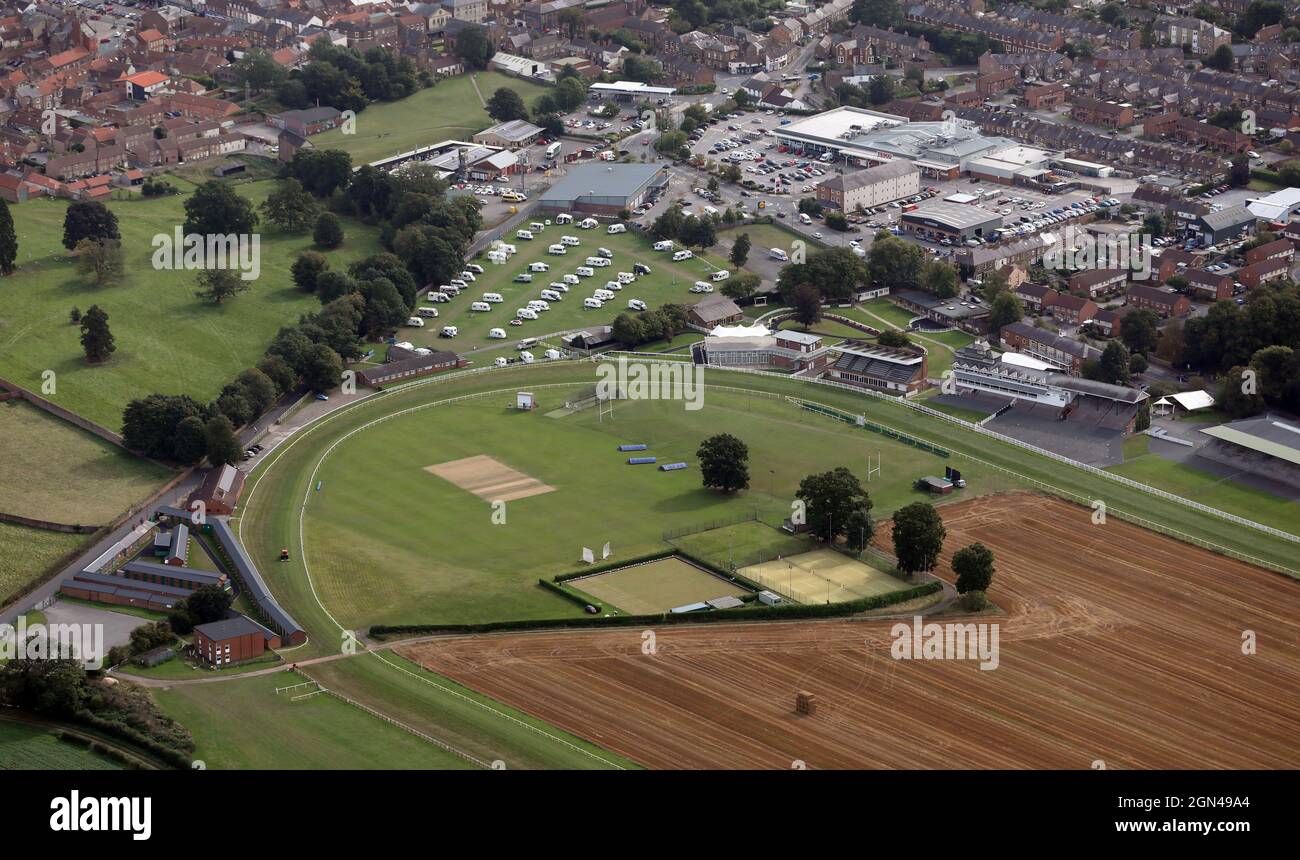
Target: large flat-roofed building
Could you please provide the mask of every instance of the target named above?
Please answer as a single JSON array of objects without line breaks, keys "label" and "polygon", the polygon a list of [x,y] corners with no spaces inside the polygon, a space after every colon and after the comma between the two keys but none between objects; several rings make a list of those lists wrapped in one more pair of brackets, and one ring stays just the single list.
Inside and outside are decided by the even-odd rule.
[{"label": "large flat-roofed building", "polygon": [[1198,449],[1197,455],[1300,488],[1300,424],[1272,415],[1265,415],[1201,429],[1200,432],[1212,438],[1212,442]]},{"label": "large flat-roofed building", "polygon": [[573,167],[566,176],[541,194],[538,208],[547,213],[582,213],[615,217],[621,210],[634,208],[661,192],[668,180],[666,165],[655,163],[642,164],[597,162]]},{"label": "large flat-roofed building", "polygon": [[768,334],[731,334],[721,327],[704,339],[700,354],[706,363],[713,366],[761,368],[778,368],[786,370],[801,371],[824,366],[829,358],[820,335],[795,331],[781,330]]},{"label": "large flat-roofed building", "polygon": [[997,152],[1016,148],[1018,144],[1006,138],[986,136],[970,125],[954,119],[934,122],[909,122],[906,117],[851,107],[840,107],[774,129],[777,142],[796,152],[818,156],[829,152],[838,162],[867,166],[897,160],[912,161],[925,177],[951,179],[966,171],[970,162]]},{"label": "large flat-roofed building", "polygon": [[910,163],[902,160],[889,162],[860,171],[838,174],[817,185],[816,196],[819,202],[845,212],[852,212],[862,208],[870,208],[920,193],[920,170]]},{"label": "large flat-roofed building", "polygon": [[828,365],[824,378],[835,381],[906,396],[924,389],[928,385],[926,354],[918,349],[900,349],[859,341],[845,341],[832,349],[833,361]]},{"label": "large flat-roofed building", "polygon": [[917,290],[903,290],[892,293],[891,297],[898,304],[934,322],[948,327],[959,328],[976,333],[987,332],[989,311],[985,306],[957,298],[940,299],[930,294]]},{"label": "large flat-roofed building", "polygon": [[971,176],[1006,184],[1025,184],[1039,180],[1047,173],[1056,154],[1051,151],[1035,147],[1016,144],[993,150],[988,154],[968,161],[966,167]]},{"label": "large flat-roofed building", "polygon": [[903,213],[900,220],[902,228],[908,233],[925,239],[934,240],[946,238],[952,241],[963,241],[988,235],[1002,226],[1003,220],[1001,214],[972,205],[939,201],[933,201],[910,212]]},{"label": "large flat-roofed building", "polygon": [[506,148],[513,150],[527,146],[543,132],[542,128],[524,120],[511,120],[490,127],[473,135],[473,142],[493,147]]}]

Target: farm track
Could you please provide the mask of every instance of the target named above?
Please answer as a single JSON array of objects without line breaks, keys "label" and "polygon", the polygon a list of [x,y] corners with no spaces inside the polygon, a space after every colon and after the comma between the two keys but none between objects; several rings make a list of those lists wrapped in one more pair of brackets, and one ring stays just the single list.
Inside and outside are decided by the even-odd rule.
[{"label": "farm track", "polygon": [[[656,654],[644,655],[641,630],[570,631],[448,638],[397,647],[398,652],[474,689],[654,768],[791,768],[797,760],[813,768],[1089,768],[1099,759],[1109,768],[1294,768],[1300,766],[1300,586],[1283,577],[1116,520],[1093,526],[1089,509],[1030,493],[1009,493],[941,507],[948,534],[939,574],[951,580],[950,553],[978,539],[994,551],[999,569],[989,596],[1004,612],[972,620],[1000,623],[1000,666],[983,672],[974,661],[894,661],[889,654],[891,621],[692,626],[656,630]],[[810,718],[793,713],[794,692],[803,688],[817,694],[819,712]],[[1258,636],[1258,653],[1243,656],[1241,642],[1246,629]]]}]

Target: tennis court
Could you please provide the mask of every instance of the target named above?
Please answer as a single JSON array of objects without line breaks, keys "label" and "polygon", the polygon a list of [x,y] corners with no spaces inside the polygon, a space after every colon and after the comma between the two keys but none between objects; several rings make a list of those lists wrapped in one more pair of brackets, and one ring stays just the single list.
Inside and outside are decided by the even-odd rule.
[{"label": "tennis court", "polygon": [[911,587],[909,584],[882,571],[830,549],[821,549],[773,560],[740,568],[737,573],[802,604],[819,604],[844,601],[883,594]]},{"label": "tennis court", "polygon": [[742,586],[727,581],[682,559],[670,557],[568,581],[570,585],[608,604],[633,615],[661,613],[673,608],[726,596],[739,596],[748,592]]}]

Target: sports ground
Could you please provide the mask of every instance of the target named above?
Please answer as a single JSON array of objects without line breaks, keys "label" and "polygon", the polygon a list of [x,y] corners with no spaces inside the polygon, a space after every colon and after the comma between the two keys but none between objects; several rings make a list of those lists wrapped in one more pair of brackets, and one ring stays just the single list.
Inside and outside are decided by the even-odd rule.
[{"label": "sports ground", "polygon": [[[989,596],[1003,611],[969,620],[1000,624],[1000,665],[984,672],[974,661],[894,660],[891,655],[893,621],[678,626],[657,631],[657,653],[642,652],[640,630],[566,631],[450,639],[399,648],[400,654],[565,729],[600,737],[607,747],[652,768],[825,768],[1294,768],[1300,765],[1300,716],[1292,704],[1300,673],[1300,590],[1283,577],[1118,521],[1092,526],[1090,509],[1024,492],[954,503],[941,508],[948,534],[939,574],[951,580],[951,552],[977,539],[993,549],[999,569]],[[795,691],[813,691],[819,706],[813,717],[794,713]],[[1242,654],[1244,629],[1258,636],[1258,654]]]},{"label": "sports ground", "polygon": [[749,593],[743,587],[725,580],[680,558],[671,557],[567,581],[569,585],[593,596],[605,604],[634,615],[661,613],[678,607],[726,596],[736,597]]}]

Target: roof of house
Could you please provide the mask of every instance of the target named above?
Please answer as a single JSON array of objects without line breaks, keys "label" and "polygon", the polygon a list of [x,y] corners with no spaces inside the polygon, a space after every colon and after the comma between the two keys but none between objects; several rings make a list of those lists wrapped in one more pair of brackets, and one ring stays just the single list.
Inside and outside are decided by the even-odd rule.
[{"label": "roof of house", "polygon": [[1018,335],[1032,341],[1049,346],[1059,351],[1081,358],[1087,358],[1099,356],[1101,351],[1082,342],[1070,339],[1023,322],[1017,322],[1002,327],[1001,332],[1004,337],[1008,334]]},{"label": "roof of house", "polygon": [[730,318],[741,314],[741,310],[732,299],[720,294],[713,294],[692,306],[692,311],[706,324]]},{"label": "roof of house", "polygon": [[274,634],[265,627],[247,616],[241,615],[237,615],[217,621],[199,625],[193,628],[195,633],[201,633],[210,640],[219,641],[244,635],[255,633],[268,637]]},{"label": "roof of house", "polygon": [[1140,284],[1130,284],[1127,290],[1128,298],[1140,298],[1150,302],[1172,306],[1179,300],[1180,294],[1174,291]]},{"label": "roof of house", "polygon": [[147,70],[125,77],[126,81],[140,87],[147,87],[166,82],[170,77],[162,72]]},{"label": "roof of house", "polygon": [[1066,293],[1058,296],[1053,302],[1054,306],[1076,311],[1080,311],[1090,304],[1095,304],[1089,299]]},{"label": "roof of house", "polygon": [[1116,278],[1122,279],[1127,277],[1126,271],[1119,269],[1097,269],[1079,272],[1071,276],[1069,280],[1071,286],[1091,286],[1110,281]]},{"label": "roof of house", "polygon": [[904,159],[897,159],[860,171],[836,175],[822,183],[829,188],[847,191],[865,187],[916,173],[920,170],[911,162]]},{"label": "roof of house", "polygon": [[1253,222],[1257,218],[1246,206],[1240,205],[1215,212],[1211,212],[1201,216],[1201,221],[1211,230],[1216,230],[1228,229],[1239,225]]}]

